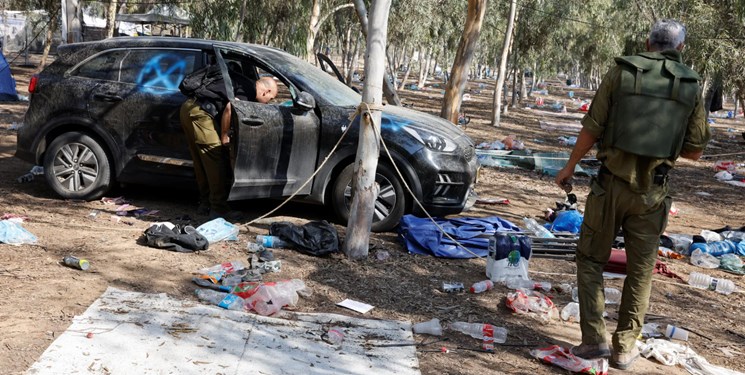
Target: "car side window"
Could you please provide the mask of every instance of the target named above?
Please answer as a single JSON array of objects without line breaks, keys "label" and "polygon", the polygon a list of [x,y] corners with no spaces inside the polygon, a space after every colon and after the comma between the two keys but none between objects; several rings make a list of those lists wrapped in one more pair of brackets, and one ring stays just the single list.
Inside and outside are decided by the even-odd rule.
[{"label": "car side window", "polygon": [[189,50],[159,49],[132,49],[124,59],[121,65],[120,81],[137,85],[142,91],[153,93],[163,93],[171,91],[178,91],[178,87],[185,75],[192,72],[202,64],[201,57],[201,51]]},{"label": "car side window", "polygon": [[71,75],[87,78],[105,80],[116,81],[118,77],[119,60],[126,54],[126,50],[117,50],[113,51],[105,52],[96,56],[79,66]]}]

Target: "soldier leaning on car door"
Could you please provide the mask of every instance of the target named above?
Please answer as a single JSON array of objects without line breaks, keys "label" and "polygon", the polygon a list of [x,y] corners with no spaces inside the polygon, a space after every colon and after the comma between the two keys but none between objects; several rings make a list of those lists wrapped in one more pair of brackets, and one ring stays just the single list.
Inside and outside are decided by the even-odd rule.
[{"label": "soldier leaning on car door", "polygon": [[[186,136],[193,161],[195,175],[200,196],[197,213],[201,215],[209,213],[211,218],[222,217],[234,220],[240,215],[231,211],[227,203],[228,193],[229,163],[228,154],[226,145],[230,142],[229,133],[232,109],[226,90],[225,82],[222,78],[219,65],[212,64],[191,74],[193,75],[213,76],[217,79],[205,80],[206,84],[191,92],[183,92],[188,98],[180,108],[180,120]],[[231,69],[230,75],[235,89],[235,100],[246,100],[267,103],[277,95],[277,86],[272,78],[264,77],[256,82]]]}]

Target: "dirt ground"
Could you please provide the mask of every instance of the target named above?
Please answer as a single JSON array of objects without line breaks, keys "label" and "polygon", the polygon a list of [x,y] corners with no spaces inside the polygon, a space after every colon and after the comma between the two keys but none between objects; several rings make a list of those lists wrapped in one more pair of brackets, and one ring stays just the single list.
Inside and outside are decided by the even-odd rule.
[{"label": "dirt ground", "polygon": [[[109,286],[146,293],[166,293],[177,298],[194,299],[191,272],[199,268],[246,257],[245,244],[257,234],[266,234],[269,225],[242,226],[238,242],[222,242],[198,254],[180,254],[139,245],[138,239],[151,221],[200,224],[207,219],[196,214],[193,193],[129,187],[114,191],[110,196],[122,195],[134,205],[160,211],[159,216],[141,219],[127,218],[117,224],[110,220],[114,208],[98,202],[75,202],[58,199],[41,177],[27,184],[15,181],[33,166],[14,158],[16,135],[12,125],[21,122],[27,103],[0,104],[0,212],[28,216],[23,226],[38,237],[38,245],[0,246],[0,374],[23,373],[59,334]],[[275,250],[275,258],[282,260],[282,272],[268,275],[267,280],[300,278],[314,291],[311,299],[302,299],[297,311],[358,315],[334,305],[347,297],[376,306],[366,317],[373,319],[397,319],[418,322],[436,318],[446,321],[488,322],[509,329],[508,343],[516,346],[497,346],[494,355],[456,348],[478,348],[478,341],[446,330],[449,341],[426,348],[449,347],[450,354],[423,352],[418,355],[422,374],[550,374],[567,372],[538,362],[527,354],[531,347],[552,344],[573,345],[580,342],[579,324],[556,321],[546,324],[528,317],[513,314],[503,305],[507,289],[501,286],[482,294],[449,294],[439,291],[443,281],[459,281],[467,285],[484,279],[485,260],[453,260],[408,254],[394,233],[372,235],[369,259],[353,263],[340,254],[320,259],[289,250]],[[685,327],[700,334],[692,334],[688,344],[713,364],[745,372],[745,337],[727,333],[727,329],[745,335],[745,316],[740,314],[745,298],[740,292],[726,297],[712,292],[692,289],[671,278],[655,275],[649,312],[659,318],[654,322]],[[671,217],[667,232],[697,234],[703,229],[745,225],[742,188],[717,182],[713,177],[715,157],[696,162],[681,161],[672,174],[672,195],[679,213]],[[564,196],[549,178],[532,171],[483,167],[476,190],[482,198],[508,198],[510,206],[477,206],[461,215],[482,216],[496,215],[519,224],[522,217],[536,217]],[[558,120],[551,115],[518,108],[503,117],[503,125],[497,129],[489,125],[491,101],[490,81],[471,82],[471,99],[463,104],[472,121],[465,130],[477,143],[502,139],[512,133],[534,151],[570,151],[556,139],[571,132],[545,131],[538,126],[538,119]],[[707,155],[742,151],[745,123],[740,116],[735,120],[715,119],[713,144],[706,151]],[[565,260],[534,259],[529,263],[533,278],[558,283],[574,283],[576,266]],[[442,88],[430,87],[422,91],[402,90],[401,97],[415,108],[437,114]],[[332,219],[330,211],[300,204],[291,204],[266,223],[276,220]],[[666,367],[655,361],[641,359],[630,374],[686,374],[681,367]],[[277,201],[251,201],[238,206],[251,219],[273,209]],[[59,260],[68,253],[90,260],[92,269],[87,273],[59,265]],[[685,260],[661,260],[683,279],[697,269]],[[12,66],[19,93],[26,96],[31,69]],[[558,100],[569,102],[566,87],[552,87],[547,102]],[[574,185],[583,208],[589,179],[579,177]],[[745,288],[743,277],[717,271],[704,270],[713,276],[726,278]],[[572,297],[552,292],[556,304],[562,308]],[[375,255],[384,250],[391,256],[381,262]],[[573,90],[578,97],[592,97],[586,90]],[[605,286],[622,287],[622,281],[608,280]],[[612,332],[615,322],[608,318],[608,332]],[[94,219],[88,217],[93,209],[100,212]],[[608,306],[611,318],[617,307]],[[336,225],[343,239],[344,227]]]}]

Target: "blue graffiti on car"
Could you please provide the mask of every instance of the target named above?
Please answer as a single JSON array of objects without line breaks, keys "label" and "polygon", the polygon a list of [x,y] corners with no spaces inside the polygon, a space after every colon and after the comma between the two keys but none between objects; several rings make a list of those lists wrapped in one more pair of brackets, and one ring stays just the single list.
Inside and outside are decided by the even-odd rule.
[{"label": "blue graffiti on car", "polygon": [[186,71],[186,61],[176,54],[170,53],[163,53],[154,56],[147,61],[141,70],[136,80],[136,84],[141,87],[142,91],[153,94],[164,94],[178,89],[179,84],[184,78]]}]

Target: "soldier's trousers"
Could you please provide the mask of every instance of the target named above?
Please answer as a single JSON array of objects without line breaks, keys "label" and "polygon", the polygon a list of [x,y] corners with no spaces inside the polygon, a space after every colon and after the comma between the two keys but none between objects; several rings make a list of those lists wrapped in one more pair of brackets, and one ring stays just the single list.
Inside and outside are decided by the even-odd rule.
[{"label": "soldier's trousers", "polygon": [[212,213],[222,213],[230,211],[227,204],[228,192],[227,182],[228,176],[228,161],[225,148],[221,143],[215,127],[215,121],[208,113],[201,109],[194,99],[189,99],[180,107],[180,121],[186,136],[193,162],[195,175],[200,195],[200,206],[209,203]]},{"label": "soldier's trousers", "polygon": [[602,174],[592,180],[590,193],[588,197],[576,255],[582,341],[586,344],[606,343],[606,326],[602,315],[605,309],[602,271],[609,259],[612,245],[619,228],[623,229],[627,260],[627,276],[624,283],[617,328],[612,338],[613,347],[618,352],[625,353],[631,351],[641,330],[649,304],[652,276],[657,258],[659,237],[664,232],[672,199],[667,194],[667,186],[654,185],[649,192],[642,194],[631,191],[628,183],[610,174]]}]

